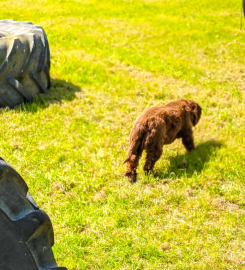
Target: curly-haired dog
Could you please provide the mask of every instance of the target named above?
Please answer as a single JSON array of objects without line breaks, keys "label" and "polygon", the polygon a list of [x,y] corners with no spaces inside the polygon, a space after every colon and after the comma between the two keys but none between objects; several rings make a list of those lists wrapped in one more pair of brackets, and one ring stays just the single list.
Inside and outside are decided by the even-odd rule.
[{"label": "curly-haired dog", "polygon": [[146,150],[146,161],[144,166],[144,170],[147,174],[151,169],[152,171],[156,161],[161,157],[163,145],[172,143],[177,138],[182,138],[182,141],[187,151],[191,151],[195,148],[192,127],[197,124],[201,116],[202,109],[196,102],[188,100],[178,100],[159,107],[154,107],[146,109],[142,114],[140,114],[135,123],[130,135],[130,141],[126,160],[123,162],[127,164],[127,170],[125,174],[128,178],[130,182],[136,182],[137,178],[137,174],[136,170],[143,150]]}]

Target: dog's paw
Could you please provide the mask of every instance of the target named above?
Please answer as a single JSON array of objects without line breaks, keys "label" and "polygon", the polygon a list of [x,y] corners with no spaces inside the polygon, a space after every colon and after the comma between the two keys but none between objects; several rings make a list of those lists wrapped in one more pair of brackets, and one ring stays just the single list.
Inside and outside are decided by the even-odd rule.
[{"label": "dog's paw", "polygon": [[195,146],[191,146],[193,147],[187,147],[187,151],[190,152],[194,150],[195,150]]},{"label": "dog's paw", "polygon": [[129,182],[131,183],[135,183],[137,180],[137,173],[129,173],[131,172],[127,173],[126,172],[125,176],[128,177]]}]

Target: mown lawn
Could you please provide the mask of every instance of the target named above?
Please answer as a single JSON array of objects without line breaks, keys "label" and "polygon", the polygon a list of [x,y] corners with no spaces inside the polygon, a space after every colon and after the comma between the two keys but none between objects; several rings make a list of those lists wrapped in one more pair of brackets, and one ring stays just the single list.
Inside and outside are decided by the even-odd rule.
[{"label": "mown lawn", "polygon": [[[241,1],[151,0],[88,0],[32,1],[28,0],[6,1],[1,0],[0,18],[28,21],[41,25],[46,30],[51,49],[51,66],[52,87],[48,94],[39,96],[32,104],[25,104],[13,110],[5,109],[0,112],[0,155],[21,174],[29,186],[31,193],[40,207],[48,213],[54,226],[55,238],[54,251],[58,264],[71,270],[96,269],[245,269],[245,191],[244,187],[245,167],[245,85],[245,30],[240,31]],[[129,134],[136,117],[143,109],[182,98],[193,99],[203,107],[202,119],[195,129],[196,151],[187,154],[179,141],[164,147],[163,155],[156,165],[155,176],[144,176],[141,159],[138,182],[132,186],[123,175]]]}]

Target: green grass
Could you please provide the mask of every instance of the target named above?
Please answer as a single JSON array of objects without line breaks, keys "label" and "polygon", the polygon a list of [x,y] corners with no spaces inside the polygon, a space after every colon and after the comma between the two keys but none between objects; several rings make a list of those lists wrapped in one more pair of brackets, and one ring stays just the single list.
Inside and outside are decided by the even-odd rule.
[{"label": "green grass", "polygon": [[[245,34],[240,29],[241,1],[229,0],[220,1],[168,0],[163,1],[145,0],[128,0],[40,1],[21,0],[7,2],[1,1],[0,18],[28,21],[41,25],[46,30],[51,49],[51,67],[52,87],[48,94],[37,97],[33,103],[23,105],[13,110],[7,109],[1,110],[0,121],[1,138],[0,149],[1,156],[21,174],[27,183],[34,198],[39,206],[48,213],[54,226],[55,244],[53,248],[58,264],[71,270],[94,269],[218,269],[245,269],[245,191],[244,187],[245,169],[245,103],[244,98],[245,62]],[[142,169],[143,157],[140,164],[138,182],[132,186],[123,175],[126,169],[122,162],[126,156],[129,133],[138,114],[147,107],[159,105],[182,98],[194,99],[203,107],[203,115],[194,132],[197,149],[191,153],[186,153],[179,140],[164,148],[164,153],[155,168],[155,175],[145,176]]]}]

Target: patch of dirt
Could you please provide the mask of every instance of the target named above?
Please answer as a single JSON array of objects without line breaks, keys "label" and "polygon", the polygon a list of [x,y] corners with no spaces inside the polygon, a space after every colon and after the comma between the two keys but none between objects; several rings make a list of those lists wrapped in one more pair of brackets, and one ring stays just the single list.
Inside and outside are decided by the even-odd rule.
[{"label": "patch of dirt", "polygon": [[212,205],[217,208],[223,210],[233,211],[234,210],[239,210],[240,208],[240,207],[237,203],[233,202],[230,202],[226,200],[223,198],[220,198],[216,199],[212,201]]},{"label": "patch of dirt", "polygon": [[95,202],[103,200],[107,197],[105,191],[102,190],[102,191],[97,192],[93,197],[93,201],[95,201]]}]

